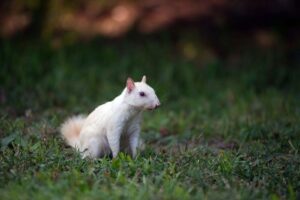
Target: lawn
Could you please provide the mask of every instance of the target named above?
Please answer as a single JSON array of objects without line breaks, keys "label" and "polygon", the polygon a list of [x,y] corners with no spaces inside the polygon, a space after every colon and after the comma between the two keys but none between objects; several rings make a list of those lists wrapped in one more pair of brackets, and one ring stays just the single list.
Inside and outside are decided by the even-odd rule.
[{"label": "lawn", "polygon": [[[299,199],[300,183],[300,80],[299,59],[294,62],[279,48],[263,50],[245,47],[234,59],[210,59],[202,62],[201,58],[189,58],[165,34],[108,41],[102,39],[66,45],[60,48],[53,48],[41,41],[2,41],[0,48],[0,135],[1,142],[0,157],[0,199],[282,199]],[[94,107],[117,96],[125,86],[125,80],[129,76],[138,81],[146,74],[150,85],[155,89],[162,105],[158,110],[145,113],[142,129],[142,137],[146,146],[135,160],[121,153],[117,159],[82,160],[77,152],[65,145],[58,132],[60,124],[69,116],[92,111]]]}]

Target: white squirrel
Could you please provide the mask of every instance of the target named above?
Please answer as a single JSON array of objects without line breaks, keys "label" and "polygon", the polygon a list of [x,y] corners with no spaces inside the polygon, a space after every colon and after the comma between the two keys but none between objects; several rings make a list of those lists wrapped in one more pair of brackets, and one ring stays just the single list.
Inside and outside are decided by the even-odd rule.
[{"label": "white squirrel", "polygon": [[99,106],[86,117],[80,115],[72,117],[62,124],[60,131],[67,144],[75,148],[81,152],[83,158],[88,157],[93,158],[97,158],[111,155],[115,158],[120,151],[130,153],[132,157],[135,157],[137,153],[137,148],[139,144],[140,126],[142,118],[142,111],[147,110],[152,110],[160,106],[160,102],[153,89],[146,82],[146,76],[143,77],[141,82],[135,82],[130,78],[127,79],[126,87],[121,94],[111,101],[110,101]]}]

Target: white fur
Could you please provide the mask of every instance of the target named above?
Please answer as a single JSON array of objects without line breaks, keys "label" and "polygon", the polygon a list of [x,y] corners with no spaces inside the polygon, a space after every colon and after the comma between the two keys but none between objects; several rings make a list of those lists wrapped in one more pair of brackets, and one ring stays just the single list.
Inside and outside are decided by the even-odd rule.
[{"label": "white fur", "polygon": [[[87,157],[96,158],[112,154],[115,158],[121,150],[135,157],[137,153],[137,147],[139,143],[140,128],[142,111],[148,109],[153,109],[159,106],[160,103],[154,91],[150,86],[146,84],[146,77],[144,76],[141,82],[134,82],[129,78],[127,81],[127,85],[121,94],[111,101],[99,106],[85,118],[81,117],[74,117],[67,120],[61,127],[61,133],[63,137],[69,145],[79,150],[82,154],[83,158]],[[139,92],[144,92],[146,96],[141,96]]]}]

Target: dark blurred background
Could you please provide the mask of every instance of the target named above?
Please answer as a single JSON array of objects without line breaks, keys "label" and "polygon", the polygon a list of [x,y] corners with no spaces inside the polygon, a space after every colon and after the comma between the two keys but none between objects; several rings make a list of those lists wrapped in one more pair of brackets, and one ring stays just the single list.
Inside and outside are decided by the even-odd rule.
[{"label": "dark blurred background", "polygon": [[0,21],[1,25],[0,29],[2,38],[9,38],[27,35],[40,37],[46,39],[56,39],[64,37],[74,38],[89,39],[97,36],[112,37],[121,37],[126,35],[131,32],[142,34],[149,34],[165,30],[173,30],[184,29],[188,27],[207,32],[215,40],[219,40],[218,36],[222,34],[222,31],[232,30],[236,30],[248,32],[264,47],[274,45],[278,40],[275,30],[292,40],[298,36],[300,16],[298,11],[299,3],[295,0],[267,0],[257,1],[245,0],[241,1],[237,0],[230,1],[226,0],[158,0],[126,1],[114,0],[110,1],[106,0],[51,0],[46,1],[38,0],[3,0],[0,4]]},{"label": "dark blurred background", "polygon": [[[298,67],[300,62],[299,49],[299,29],[300,15],[298,11],[299,3],[295,0],[264,0],[260,1],[242,0],[146,0],[138,1],[100,0],[96,1],[88,0],[1,0],[0,5],[1,63],[1,77],[0,94],[2,105],[13,105],[15,110],[18,104],[23,114],[23,109],[55,105],[63,107],[84,99],[94,99],[94,103],[112,97],[120,90],[118,86],[122,85],[127,76],[140,77],[145,74],[157,81],[156,84],[162,84],[157,88],[167,101],[174,98],[195,97],[201,92],[214,90],[212,86],[223,79],[242,85],[245,90],[253,90],[257,92],[264,92],[266,88],[275,88],[284,93],[298,90]],[[59,89],[65,93],[56,94]],[[87,84],[90,90],[84,89]]]}]

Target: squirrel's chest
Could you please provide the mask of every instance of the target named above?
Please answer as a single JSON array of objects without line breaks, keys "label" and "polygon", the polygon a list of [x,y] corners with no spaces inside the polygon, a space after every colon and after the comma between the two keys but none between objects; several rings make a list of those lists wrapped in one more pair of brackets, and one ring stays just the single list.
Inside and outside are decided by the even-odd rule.
[{"label": "squirrel's chest", "polygon": [[130,135],[131,131],[132,133],[133,127],[140,125],[136,122],[138,121],[132,120],[125,122],[122,126],[122,135],[127,136],[125,135]]},{"label": "squirrel's chest", "polygon": [[128,134],[129,135],[133,132],[135,127],[140,126],[140,120],[139,120],[136,118],[129,118],[131,119],[126,119],[123,121],[121,121],[119,125],[118,125],[121,130],[121,135],[125,136],[125,138]]}]

